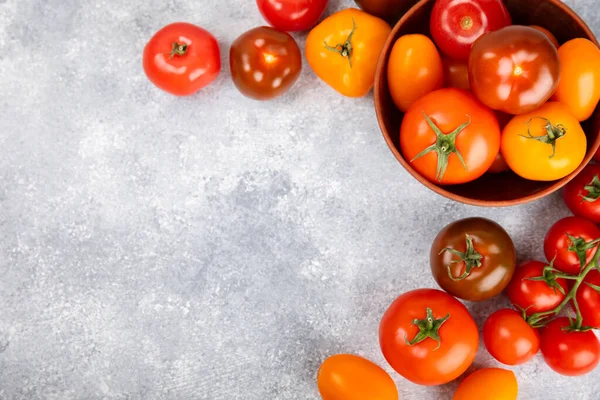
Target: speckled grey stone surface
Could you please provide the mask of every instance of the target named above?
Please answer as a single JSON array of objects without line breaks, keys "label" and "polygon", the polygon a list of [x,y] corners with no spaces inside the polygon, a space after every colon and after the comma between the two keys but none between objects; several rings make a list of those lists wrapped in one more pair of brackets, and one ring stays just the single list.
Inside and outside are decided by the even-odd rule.
[{"label": "speckled grey stone surface", "polygon": [[[194,399],[215,400],[318,399],[314,376],[323,358],[338,352],[358,353],[388,368],[378,348],[377,326],[384,309],[399,294],[410,289],[435,286],[428,269],[428,246],[438,230],[453,219],[480,214],[503,224],[517,241],[520,258],[541,257],[543,233],[556,219],[567,214],[558,194],[530,205],[498,210],[467,207],[432,194],[408,175],[395,160],[380,135],[370,97],[356,100],[342,98],[318,80],[306,65],[299,82],[285,97],[264,104],[243,98],[232,85],[227,66],[228,46],[239,34],[263,22],[252,0],[0,0],[0,399]],[[179,20],[194,22],[214,32],[222,45],[224,71],[216,83],[192,98],[179,99],[160,92],[148,83],[141,69],[140,55],[146,41],[160,26]],[[517,369],[523,399],[588,400],[600,398],[600,371],[581,378],[565,378],[554,373],[540,359]],[[450,399],[456,383],[434,389],[416,386],[394,374],[402,399]],[[600,33],[597,0],[574,0],[569,3]],[[507,303],[503,300],[469,306],[480,324],[491,310]],[[475,366],[497,365],[482,347]],[[328,12],[354,4],[348,0],[332,0]]]}]

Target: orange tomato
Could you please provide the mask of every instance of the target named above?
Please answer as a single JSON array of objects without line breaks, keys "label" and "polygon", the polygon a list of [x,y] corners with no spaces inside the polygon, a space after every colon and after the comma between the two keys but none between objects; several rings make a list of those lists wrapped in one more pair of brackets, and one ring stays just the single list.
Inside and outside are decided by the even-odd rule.
[{"label": "orange tomato", "polygon": [[397,40],[392,49],[387,69],[388,83],[391,96],[397,108],[404,112],[409,108],[412,103],[424,95],[442,87],[444,83],[444,73],[442,59],[434,43],[427,36],[420,34],[403,35]]},{"label": "orange tomato", "polygon": [[470,85],[468,71],[468,64],[465,62],[445,57],[443,61],[444,68],[445,74],[445,78],[446,86],[453,87],[466,90],[470,90]]},{"label": "orange tomato", "polygon": [[545,34],[555,46],[557,49],[561,46],[560,45],[556,37],[547,29],[543,27],[535,25],[531,25],[531,27]]},{"label": "orange tomato", "polygon": [[591,116],[597,105],[600,99],[600,51],[594,43],[586,39],[580,38],[568,41],[559,48],[558,53],[562,71],[560,81],[552,100],[558,101],[568,106],[573,115],[580,121],[587,120]]},{"label": "orange tomato", "polygon": [[516,400],[518,395],[518,383],[515,374],[509,370],[498,368],[486,368],[475,371],[462,381],[454,395],[452,400]]},{"label": "orange tomato", "polygon": [[323,400],[398,400],[398,392],[395,384],[391,377],[380,367],[370,361],[358,356],[349,354],[339,354],[327,358],[320,367],[317,378],[318,388]]},{"label": "orange tomato", "polygon": [[331,15],[310,31],[306,43],[306,57],[309,64],[317,76],[337,91],[348,97],[361,97],[367,94],[373,86],[377,62],[382,49],[391,31],[390,27],[385,21],[354,8],[349,8]]}]

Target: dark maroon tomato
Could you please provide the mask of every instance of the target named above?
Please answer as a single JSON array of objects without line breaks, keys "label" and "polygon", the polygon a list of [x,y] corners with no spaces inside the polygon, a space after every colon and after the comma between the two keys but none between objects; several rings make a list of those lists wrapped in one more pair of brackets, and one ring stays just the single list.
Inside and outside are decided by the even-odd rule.
[{"label": "dark maroon tomato", "polygon": [[443,53],[458,60],[467,61],[473,44],[483,34],[511,25],[512,21],[509,13],[502,0],[437,0],[433,8],[430,19],[430,30],[435,42]]},{"label": "dark maroon tomato", "polygon": [[596,164],[589,164],[571,181],[565,187],[563,191],[563,198],[567,206],[573,214],[586,218],[596,223],[600,223],[600,165]]},{"label": "dark maroon tomato", "polygon": [[390,22],[396,22],[402,13],[406,11],[419,1],[417,0],[355,0],[356,3],[361,9],[370,14],[378,17]]},{"label": "dark maroon tomato", "polygon": [[453,222],[445,227],[439,232],[432,245],[430,255],[430,264],[433,276],[440,287],[453,296],[470,301],[480,301],[488,299],[501,293],[509,283],[515,270],[516,262],[516,254],[514,245],[508,233],[496,222],[483,218],[468,218]]},{"label": "dark maroon tomato", "polygon": [[302,63],[300,50],[294,39],[287,33],[271,27],[257,27],[243,34],[234,41],[230,50],[230,65],[233,82],[240,92],[246,96],[258,100],[268,100],[284,94],[296,81],[301,71]]},{"label": "dark maroon tomato", "polygon": [[329,0],[257,0],[257,5],[261,13],[267,22],[276,28],[285,31],[306,31],[315,25],[323,13]]}]

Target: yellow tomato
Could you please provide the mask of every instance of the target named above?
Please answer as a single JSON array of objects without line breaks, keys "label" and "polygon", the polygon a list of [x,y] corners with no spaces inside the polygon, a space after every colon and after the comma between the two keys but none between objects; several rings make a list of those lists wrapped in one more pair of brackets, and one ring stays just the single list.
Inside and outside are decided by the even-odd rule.
[{"label": "yellow tomato", "polygon": [[388,83],[391,96],[397,108],[404,112],[418,99],[427,94],[442,87],[444,83],[444,68],[442,59],[434,43],[427,36],[420,34],[402,35],[393,46],[387,68]]},{"label": "yellow tomato", "polygon": [[515,374],[511,371],[499,368],[486,368],[475,371],[465,378],[456,391],[452,400],[516,400],[518,395],[518,383]]},{"label": "yellow tomato", "polygon": [[567,106],[557,102],[548,102],[537,110],[527,114],[515,116],[505,127],[502,134],[501,153],[511,170],[525,179],[541,181],[550,181],[560,179],[574,171],[581,163],[585,156],[587,147],[587,142],[585,134],[578,120],[572,115]]},{"label": "yellow tomato", "polygon": [[558,87],[552,99],[561,102],[568,106],[573,115],[580,121],[587,120],[591,116],[597,105],[600,99],[600,49],[592,42],[586,39],[580,38],[568,41],[559,48],[558,53],[562,70],[561,77]]},{"label": "yellow tomato", "polygon": [[310,31],[306,43],[306,57],[309,64],[317,76],[343,95],[350,97],[361,97],[367,94],[373,86],[376,68],[381,51],[391,31],[390,27],[385,21],[354,8],[349,8],[331,15]]}]

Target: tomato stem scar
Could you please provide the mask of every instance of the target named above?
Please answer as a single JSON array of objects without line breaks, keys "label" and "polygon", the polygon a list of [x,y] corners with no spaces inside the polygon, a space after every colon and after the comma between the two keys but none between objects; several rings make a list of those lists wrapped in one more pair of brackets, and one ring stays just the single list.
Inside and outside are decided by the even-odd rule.
[{"label": "tomato stem scar", "polygon": [[186,54],[188,47],[188,45],[184,43],[185,44],[181,44],[177,42],[173,42],[172,47],[169,58],[172,59],[175,55],[180,56],[182,56]]}]

